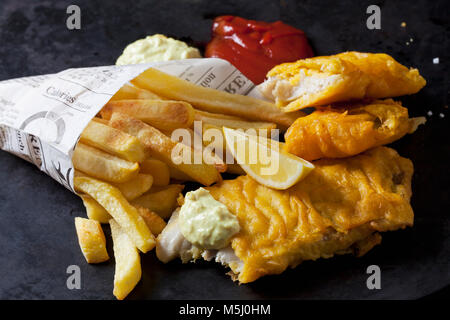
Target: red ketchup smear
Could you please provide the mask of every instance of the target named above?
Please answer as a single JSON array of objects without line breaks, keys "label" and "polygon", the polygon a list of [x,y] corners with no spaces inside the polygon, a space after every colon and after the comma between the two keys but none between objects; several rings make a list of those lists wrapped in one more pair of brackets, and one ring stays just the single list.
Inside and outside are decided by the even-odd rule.
[{"label": "red ketchup smear", "polygon": [[278,64],[286,62],[290,62],[313,56],[313,52],[307,40],[305,33],[280,21],[272,23],[251,20],[247,20],[236,16],[219,16],[214,21],[212,31],[213,37],[206,47],[205,57],[212,57],[221,58],[230,62],[246,76],[256,84],[263,82],[268,71]]}]

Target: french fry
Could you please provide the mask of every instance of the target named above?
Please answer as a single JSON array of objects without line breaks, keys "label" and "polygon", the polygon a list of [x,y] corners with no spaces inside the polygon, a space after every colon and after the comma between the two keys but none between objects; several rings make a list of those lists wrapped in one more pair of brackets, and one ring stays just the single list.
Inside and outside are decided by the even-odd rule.
[{"label": "french fry", "polygon": [[73,154],[72,161],[75,168],[89,175],[99,179],[117,183],[125,182],[137,176],[139,169],[138,163],[128,161],[109,154],[100,150],[82,143],[78,143]]},{"label": "french fry", "polygon": [[122,100],[110,102],[104,106],[100,113],[104,119],[110,119],[113,112],[118,112],[125,113],[132,117],[140,120],[153,126],[161,130],[172,130],[178,128],[187,128],[191,126],[194,120],[194,110],[189,103],[181,101],[159,100]]},{"label": "french fry", "polygon": [[[261,128],[238,128],[236,129],[241,129],[245,131],[248,134],[253,135],[257,135],[257,136],[261,135],[265,137],[270,138],[271,133],[271,129]],[[203,136],[204,134],[207,130],[211,129],[215,129],[220,131],[223,132],[223,128],[228,126],[211,124],[209,123],[203,123],[202,128],[203,132]],[[197,131],[195,133],[199,134]]]},{"label": "french fry", "polygon": [[186,174],[178,169],[174,166],[168,165],[169,169],[170,177],[176,180],[181,182],[186,181],[195,181],[194,179],[190,177]]},{"label": "french fry", "polygon": [[247,96],[235,94],[195,85],[179,78],[167,74],[155,69],[151,68],[142,73],[131,82],[138,87],[146,89],[171,99],[185,101],[190,103],[198,109],[214,113],[219,113],[241,117],[251,120],[264,121],[276,123],[284,129],[291,125],[297,118],[305,114],[301,112],[297,112],[285,113],[272,103]]},{"label": "french fry", "polygon": [[[221,158],[222,162],[226,163],[227,158],[233,160],[234,158],[231,153],[227,152],[226,144],[223,132],[223,127],[217,126],[211,124],[203,123],[202,128],[202,132],[195,131],[195,134],[201,135],[202,142],[205,147],[210,149],[210,150],[215,152],[215,156]],[[226,166],[225,171],[228,172],[228,166],[231,164],[227,162]]]},{"label": "french fry", "polygon": [[[189,147],[192,147],[194,151],[194,156],[201,157],[208,163],[214,165],[218,172],[225,172],[227,167],[226,163],[222,159],[222,158],[216,155],[210,150],[212,152],[204,152],[201,134],[189,128],[185,128],[186,132],[190,133],[189,134],[190,141],[186,141],[180,137],[178,141],[176,139],[172,139],[172,132],[163,132],[166,136],[170,137],[173,141],[182,143]],[[195,139],[198,139],[198,143],[195,142]]]},{"label": "french fry", "polygon": [[134,200],[146,192],[152,187],[154,179],[153,179],[152,175],[139,173],[136,177],[126,182],[122,183],[112,183],[113,186],[117,187],[128,201]]},{"label": "french fry", "polygon": [[136,206],[137,209],[139,213],[146,223],[148,227],[152,233],[155,237],[160,234],[165,227],[166,226],[166,222],[157,214],[153,212],[146,208],[140,206]]},{"label": "french fry", "polygon": [[100,263],[109,260],[109,257],[106,248],[106,240],[102,229],[99,222],[95,220],[85,219],[87,218],[75,217],[75,225],[79,244],[82,252],[85,258],[88,263]]},{"label": "french fry", "polygon": [[99,122],[97,119],[89,123],[82,133],[80,139],[81,142],[97,148],[111,154],[132,162],[140,162],[144,160],[145,155],[143,146],[137,138],[126,133]]},{"label": "french fry", "polygon": [[82,192],[87,194],[97,201],[100,205],[104,207],[113,218],[124,230],[139,250],[145,253],[152,249],[155,245],[155,239],[142,218],[137,211],[137,209],[131,205],[129,203],[118,189],[107,183],[89,177],[75,176],[74,179],[74,185],[77,192]]},{"label": "french fry", "polygon": [[112,218],[106,210],[96,201],[91,197],[87,195],[83,194],[80,195],[80,196],[86,209],[86,212],[89,219],[99,221],[97,222],[105,224],[110,222],[108,221]]},{"label": "french fry", "polygon": [[[222,151],[221,155],[223,160],[222,161],[226,159],[226,143],[224,137],[223,131],[221,126],[217,126],[212,124],[203,123],[201,128],[202,132],[195,131],[195,134],[200,135],[202,140],[203,145],[213,149]],[[215,138],[209,137],[207,133],[213,133],[213,130],[215,130],[216,134]],[[233,159],[232,157],[228,159]],[[227,166],[228,168],[228,163]]]},{"label": "french fry", "polygon": [[90,120],[92,121],[106,125],[109,125],[109,121],[105,119],[101,118],[98,116],[95,117]]},{"label": "french fry", "polygon": [[[196,181],[194,179],[179,169],[178,170],[177,166],[170,163],[167,163],[168,168],[170,177],[178,181]],[[222,159],[213,153],[209,153],[208,156],[212,156],[209,159],[209,163],[213,163],[218,172],[225,172],[228,165],[224,163]],[[201,134],[191,129],[184,129],[190,132],[190,139],[191,146],[195,146],[194,140],[194,136],[199,136],[202,141],[202,145],[208,145],[208,143],[203,143],[205,140],[201,137]],[[164,132],[165,136],[171,137],[171,132]],[[182,143],[190,145],[184,141],[178,141],[174,140],[174,141]],[[225,141],[220,147],[225,148]],[[194,147],[194,152],[199,152]],[[219,127],[218,129],[220,132],[221,130]],[[217,150],[220,148],[216,146]]]},{"label": "french fry", "polygon": [[177,184],[173,184],[155,192],[151,191],[132,201],[131,204],[135,206],[140,206],[148,209],[154,212],[164,219],[168,218],[177,206],[177,198],[185,186]]},{"label": "french fry", "polygon": [[201,110],[195,109],[195,114],[196,114],[210,118],[220,119],[235,120],[243,120],[243,118],[235,116],[225,114],[209,112]]},{"label": "french fry", "polygon": [[[139,173],[136,177],[126,182],[120,183],[109,183],[113,186],[119,189],[123,196],[129,201],[133,200],[137,198],[146,192],[150,190],[153,185],[153,179],[152,175]],[[75,177],[88,177],[90,176],[78,170],[75,170]],[[94,203],[93,205],[97,204],[101,208],[105,209],[101,206],[94,200],[88,196],[83,196]],[[107,218],[105,223],[108,223],[111,218],[108,213],[108,215],[103,217],[102,221]],[[109,218],[106,217],[109,216]]]},{"label": "french fry", "polygon": [[111,233],[113,241],[113,248],[115,259],[115,267],[114,284],[113,295],[119,300],[123,300],[134,288],[141,278],[142,274],[140,258],[138,250],[127,234],[115,220],[111,219],[110,222]]},{"label": "french fry", "polygon": [[221,118],[216,115],[214,116],[210,116],[211,113],[208,114],[196,111],[194,121],[202,121],[203,123],[210,124],[216,126],[221,127],[225,126],[234,129],[250,129],[250,128],[258,130],[259,129],[265,129],[270,130],[276,128],[276,124],[268,122],[255,122],[247,121],[244,119],[237,119]]},{"label": "french fry", "polygon": [[[193,149],[183,144],[174,141],[158,130],[143,122],[121,113],[114,113],[111,118],[110,124],[114,127],[137,137],[152,156],[168,164],[172,165],[192,178],[196,181],[208,186],[216,182],[221,180],[220,174],[217,170],[214,165],[207,164],[203,162],[203,158],[201,154],[199,158],[195,158],[195,153]],[[195,163],[197,159],[201,163]],[[189,158],[184,160],[184,156]]]},{"label": "french fry", "polygon": [[121,89],[118,90],[110,100],[111,101],[119,100],[136,99],[154,99],[159,100],[162,98],[161,97],[150,91],[144,89],[138,88],[132,85],[125,84]]},{"label": "french fry", "polygon": [[170,181],[170,173],[169,168],[167,164],[159,160],[155,159],[148,159],[141,163],[140,168],[140,172],[147,174],[150,174],[153,178],[153,185],[158,186],[167,186]]}]

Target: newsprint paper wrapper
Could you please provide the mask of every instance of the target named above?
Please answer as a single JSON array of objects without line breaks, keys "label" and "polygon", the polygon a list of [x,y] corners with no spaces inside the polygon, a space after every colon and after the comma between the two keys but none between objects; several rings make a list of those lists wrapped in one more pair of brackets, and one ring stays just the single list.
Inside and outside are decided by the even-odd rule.
[{"label": "newsprint paper wrapper", "polygon": [[71,159],[75,147],[82,132],[89,122],[121,87],[147,69],[152,67],[204,87],[209,87],[237,94],[247,95],[255,88],[254,84],[228,62],[220,59],[189,59],[174,61],[124,66],[110,66],[69,69],[55,74],[14,79],[0,82],[0,148],[32,163],[73,192],[73,179],[74,171]]}]

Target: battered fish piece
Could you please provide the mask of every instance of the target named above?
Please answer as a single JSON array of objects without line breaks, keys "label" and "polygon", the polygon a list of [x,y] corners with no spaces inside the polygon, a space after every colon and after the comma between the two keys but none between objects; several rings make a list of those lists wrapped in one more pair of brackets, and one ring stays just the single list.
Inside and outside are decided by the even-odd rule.
[{"label": "battered fish piece", "polygon": [[251,282],[265,275],[282,273],[287,267],[295,267],[303,261],[321,258],[329,258],[336,254],[353,253],[360,257],[381,241],[381,237],[378,232],[394,230],[413,225],[413,211],[409,203],[411,195],[411,179],[413,172],[413,166],[410,160],[400,157],[395,150],[384,147],[378,147],[357,156],[345,159],[326,159],[313,162],[316,168],[303,180],[291,188],[283,191],[271,189],[259,184],[246,175],[233,180],[222,181],[219,185],[207,188],[215,199],[226,205],[230,212],[237,216],[241,229],[232,239],[230,246],[219,250],[207,250],[200,252],[188,244],[182,235],[174,230],[178,229],[176,217],[169,223],[171,229],[159,235],[157,242],[157,255],[166,262],[177,255],[185,261],[202,257],[207,260],[212,259],[231,268],[233,278],[242,283]]},{"label": "battered fish piece", "polygon": [[299,60],[295,62],[282,64],[275,67],[267,74],[268,79],[258,87],[262,94],[269,99],[276,102],[277,106],[288,112],[297,110],[312,106],[319,106],[341,101],[366,98],[382,98],[413,94],[425,86],[426,82],[417,69],[409,69],[399,63],[387,54],[377,53],[345,52],[340,54]]},{"label": "battered fish piece", "polygon": [[302,158],[309,161],[324,158],[340,158],[355,155],[371,148],[387,144],[401,138],[406,134],[415,131],[418,125],[426,121],[424,117],[414,118],[409,118],[407,109],[401,106],[401,102],[396,102],[391,99],[374,101],[366,105],[358,104],[325,108],[319,108],[308,116],[298,118],[289,128],[285,135],[285,150]]},{"label": "battered fish piece", "polygon": [[367,251],[382,239],[376,232],[395,230],[413,225],[413,211],[409,203],[411,195],[411,180],[413,172],[413,166],[410,160],[400,157],[394,149],[379,147],[349,159],[321,160],[314,162],[315,168],[304,180],[286,191],[278,191],[262,186],[247,176],[242,176],[234,180],[224,181],[218,186],[208,188],[215,199],[225,204],[231,212],[237,216],[242,230],[232,239],[231,245],[236,255],[244,263],[237,278],[242,283],[250,282],[268,274],[279,274],[289,267],[294,267],[303,261],[330,257],[334,255],[356,251],[360,254]]},{"label": "battered fish piece", "polygon": [[418,92],[426,85],[426,81],[419,73],[418,69],[412,68],[408,68],[399,63],[389,55],[381,53],[376,54],[372,53],[364,53],[352,51],[337,54],[336,57],[353,64],[367,76],[370,80],[368,87],[366,89],[365,97],[372,98],[379,98],[394,97],[413,94]]}]

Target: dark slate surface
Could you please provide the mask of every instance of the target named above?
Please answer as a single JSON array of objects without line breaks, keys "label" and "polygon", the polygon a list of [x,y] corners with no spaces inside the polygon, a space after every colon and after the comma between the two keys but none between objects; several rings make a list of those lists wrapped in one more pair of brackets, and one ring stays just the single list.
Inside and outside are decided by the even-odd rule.
[{"label": "dark slate surface", "polygon": [[[70,67],[83,67],[113,64],[127,44],[148,34],[162,33],[202,47],[209,39],[212,17],[223,14],[234,14],[253,19],[272,21],[280,19],[307,32],[317,54],[330,54],[348,50],[387,52],[406,65],[418,67],[429,83],[419,94],[402,99],[413,116],[432,114],[418,131],[393,144],[400,154],[413,160],[415,167],[412,204],[416,215],[414,228],[385,234],[381,245],[361,259],[348,256],[306,263],[279,276],[269,276],[247,285],[237,285],[226,276],[224,268],[212,263],[182,264],[176,261],[163,266],[152,253],[142,256],[143,278],[129,298],[165,299],[318,298],[346,299],[388,298],[419,298],[440,290],[450,283],[449,264],[449,166],[448,59],[449,6],[447,1],[377,1],[382,10],[382,30],[371,31],[366,28],[366,9],[370,2],[358,1],[236,1],[167,0],[163,1],[118,1],[76,0],[82,11],[82,30],[68,31],[65,24],[68,1],[1,0],[0,8],[0,80],[18,77],[57,72]],[[24,161],[4,152],[0,152],[0,299],[112,299],[114,261],[92,267],[85,263],[76,240],[73,218],[84,215],[82,204],[77,197]],[[382,290],[369,291],[366,287],[366,267],[372,264],[378,264],[382,271]],[[81,268],[82,290],[69,290],[66,286],[66,267],[77,264]],[[440,65],[432,64],[433,57],[440,57]],[[109,241],[109,228],[104,228]]]}]

